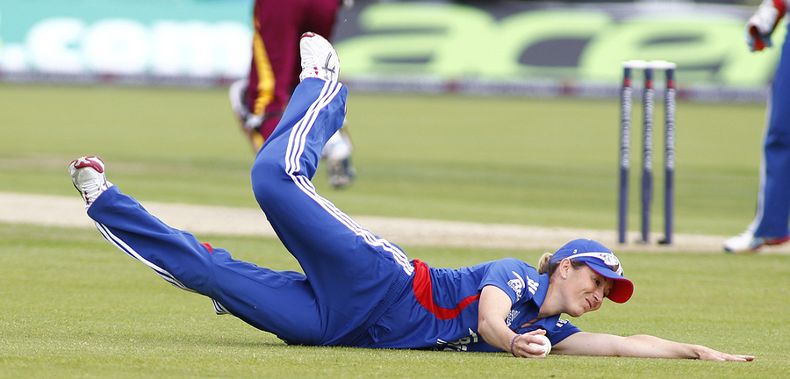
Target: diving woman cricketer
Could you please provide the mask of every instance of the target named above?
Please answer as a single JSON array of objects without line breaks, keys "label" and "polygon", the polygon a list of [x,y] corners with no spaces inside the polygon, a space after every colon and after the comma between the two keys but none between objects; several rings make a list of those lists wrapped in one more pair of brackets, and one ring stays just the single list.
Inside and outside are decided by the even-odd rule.
[{"label": "diving woman cricketer", "polygon": [[689,358],[747,361],[752,357],[722,353],[702,346],[678,343],[644,335],[627,337],[584,332],[559,317],[563,312],[577,317],[601,307],[605,297],[619,303],[626,302],[633,294],[633,284],[623,276],[622,266],[613,252],[596,241],[582,239],[571,241],[553,254],[545,254],[538,270],[519,259],[508,258],[459,269],[432,268],[420,260],[409,260],[400,247],[367,231],[317,193],[310,180],[316,170],[322,146],[342,124],[345,115],[347,88],[337,81],[340,63],[332,46],[321,36],[305,32],[300,41],[303,70],[297,87],[280,123],[257,156],[252,169],[253,194],[284,245],[297,260],[305,273],[276,271],[233,259],[226,250],[202,243],[191,234],[170,227],[146,211],[142,205],[106,180],[104,162],[93,156],[79,158],[69,165],[72,181],[85,200],[88,213],[104,237],[127,254],[149,266],[171,284],[210,297],[218,313],[230,313],[257,328],[271,332],[289,344],[354,346],[358,347],[450,349],[464,351],[506,351],[518,357],[543,357],[547,349],[544,334],[558,353],[570,354]]}]

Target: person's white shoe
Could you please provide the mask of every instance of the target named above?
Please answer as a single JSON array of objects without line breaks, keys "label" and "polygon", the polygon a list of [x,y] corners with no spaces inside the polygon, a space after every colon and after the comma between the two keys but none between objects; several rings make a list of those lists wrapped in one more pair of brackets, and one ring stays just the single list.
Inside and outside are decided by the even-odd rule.
[{"label": "person's white shoe", "polygon": [[244,104],[244,92],[248,83],[246,79],[238,79],[231,84],[228,91],[229,98],[232,110],[243,125],[251,112],[247,108]]},{"label": "person's white shoe", "polygon": [[240,79],[233,82],[229,88],[229,97],[232,110],[239,120],[243,129],[247,131],[258,129],[263,121],[263,116],[254,114],[248,109],[244,103],[245,90],[246,90],[248,84],[247,79]]},{"label": "person's white shoe", "polygon": [[786,237],[774,238],[759,237],[755,236],[752,231],[748,230],[741,234],[728,239],[724,243],[723,248],[725,252],[732,253],[755,252],[765,245],[779,245],[790,241],[790,236]]},{"label": "person's white shoe", "polygon": [[263,137],[259,134],[259,129],[264,119],[263,115],[257,115],[251,112],[248,107],[244,104],[244,99],[245,93],[248,83],[247,79],[239,79],[232,83],[228,91],[231,107],[239,122],[243,133],[249,140],[254,152],[257,152],[262,146],[264,142]]},{"label": "person's white shoe", "polygon": [[307,78],[317,78],[328,81],[337,81],[340,74],[340,63],[336,52],[332,45],[323,37],[315,33],[307,32],[301,35],[300,44],[300,50],[302,71],[299,76],[300,82]]},{"label": "person's white shoe", "polygon": [[84,156],[70,162],[68,169],[70,175],[74,186],[80,193],[86,204],[87,208],[107,189],[113,185],[106,179],[104,162],[98,156]]},{"label": "person's white shoe", "polygon": [[331,186],[338,189],[348,186],[353,180],[356,175],[355,171],[351,163],[352,146],[350,138],[341,128],[332,135],[324,147],[322,154],[326,161],[328,172],[328,179]]}]

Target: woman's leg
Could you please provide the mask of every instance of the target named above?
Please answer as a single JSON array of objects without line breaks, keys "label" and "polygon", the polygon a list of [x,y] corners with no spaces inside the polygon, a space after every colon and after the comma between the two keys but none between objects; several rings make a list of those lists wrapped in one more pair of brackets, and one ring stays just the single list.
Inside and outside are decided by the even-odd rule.
[{"label": "woman's leg", "polygon": [[172,228],[150,214],[134,199],[124,194],[113,185],[98,195],[87,210],[103,237],[130,256],[142,262],[171,284],[184,290],[197,292],[211,298],[218,314],[230,313],[257,328],[271,332],[290,343],[317,344],[323,328],[312,289],[302,274],[290,272],[277,272],[245,262],[233,260],[227,251],[199,242],[192,234]]},{"label": "woman's leg", "polygon": [[[379,306],[386,307],[405,287],[413,269],[405,254],[395,245],[374,235],[361,227],[327,200],[317,194],[310,180],[315,172],[323,145],[342,124],[345,114],[346,88],[336,81],[306,78],[296,89],[281,121],[258,155],[252,170],[253,189],[257,200],[284,245],[299,261],[316,295],[329,334],[323,341],[347,343],[342,337],[377,317],[382,310]],[[317,64],[311,68],[321,71],[320,64],[335,70],[337,62],[332,62],[333,49],[326,54],[313,59]],[[303,62],[305,62],[305,37],[302,41]],[[311,46],[322,53],[321,46]],[[323,38],[321,43],[332,48]]]},{"label": "woman's leg", "polygon": [[325,327],[320,317],[315,295],[305,276],[301,273],[286,271],[275,271],[257,266],[248,262],[234,260],[227,251],[215,247],[210,253],[214,262],[213,269],[214,282],[212,296],[229,312],[255,327],[273,333],[289,343],[313,345],[320,344]]},{"label": "woman's leg", "polygon": [[88,209],[88,215],[94,220],[99,231],[106,240],[130,256],[140,261],[153,270],[165,280],[179,288],[207,295],[211,292],[210,282],[211,278],[211,260],[206,246],[202,244],[190,234],[171,228],[150,214],[134,199],[120,192],[116,185],[103,192]]}]

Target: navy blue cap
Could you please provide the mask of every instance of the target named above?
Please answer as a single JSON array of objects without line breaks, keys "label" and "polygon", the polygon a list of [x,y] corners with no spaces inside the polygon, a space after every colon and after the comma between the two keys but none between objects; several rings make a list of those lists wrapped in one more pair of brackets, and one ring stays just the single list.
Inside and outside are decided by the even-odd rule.
[{"label": "navy blue cap", "polygon": [[566,258],[576,261],[584,262],[591,269],[597,273],[605,277],[613,280],[613,285],[607,297],[611,300],[618,303],[623,303],[629,300],[633,293],[634,287],[632,282],[623,276],[623,270],[619,260],[615,255],[613,251],[597,241],[586,239],[578,239],[569,242],[557,250],[552,256],[550,260],[551,264],[557,263]]}]

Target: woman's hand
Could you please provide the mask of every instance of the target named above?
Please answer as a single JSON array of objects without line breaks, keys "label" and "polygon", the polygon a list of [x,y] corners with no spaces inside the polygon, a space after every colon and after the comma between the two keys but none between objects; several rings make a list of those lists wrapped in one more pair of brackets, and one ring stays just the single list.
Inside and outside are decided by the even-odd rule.
[{"label": "woman's hand", "polygon": [[510,350],[513,355],[517,357],[532,358],[544,358],[545,347],[537,346],[543,344],[544,340],[535,336],[541,335],[545,337],[545,330],[539,329],[522,334],[516,334],[511,340],[511,346]]},{"label": "woman's hand", "polygon": [[748,355],[731,354],[725,353],[703,346],[698,345],[696,348],[698,356],[700,360],[723,361],[735,361],[748,362],[754,360],[754,356]]},{"label": "woman's hand", "polygon": [[516,334],[506,325],[505,320],[512,307],[511,299],[505,292],[495,286],[489,285],[482,289],[478,305],[479,318],[478,323],[478,333],[487,343],[504,351],[510,352],[517,357],[529,357],[536,358],[543,357],[543,349],[538,346],[530,345],[530,343],[543,344],[542,339],[534,335],[545,335],[545,330],[537,330],[523,334]]}]

